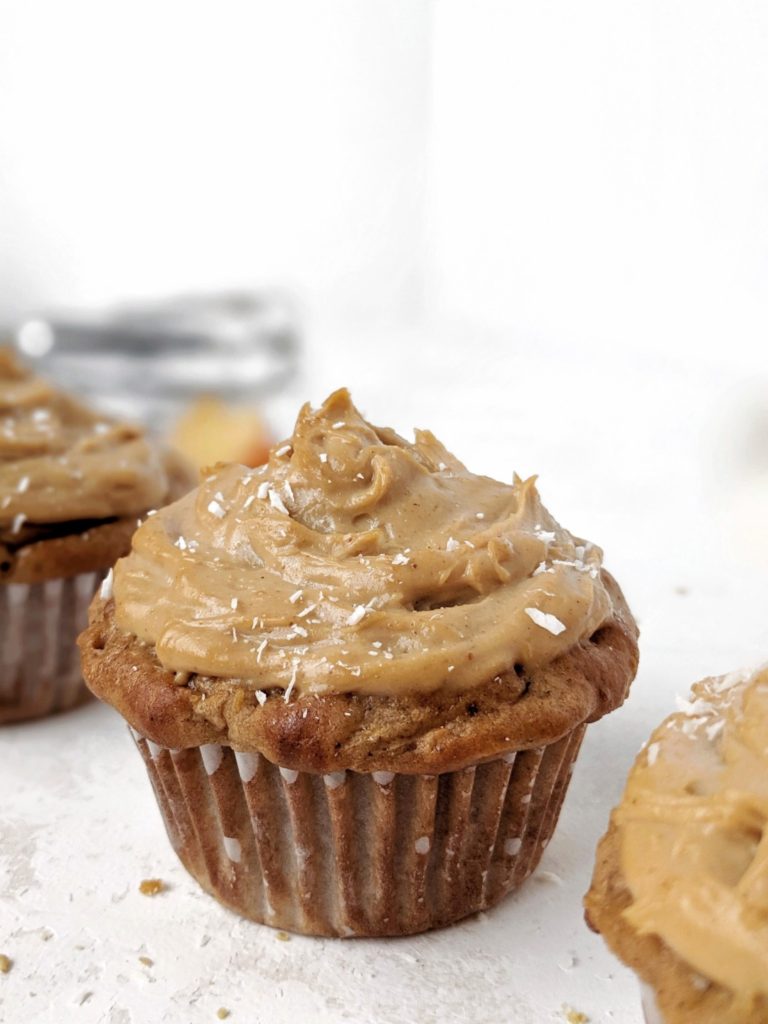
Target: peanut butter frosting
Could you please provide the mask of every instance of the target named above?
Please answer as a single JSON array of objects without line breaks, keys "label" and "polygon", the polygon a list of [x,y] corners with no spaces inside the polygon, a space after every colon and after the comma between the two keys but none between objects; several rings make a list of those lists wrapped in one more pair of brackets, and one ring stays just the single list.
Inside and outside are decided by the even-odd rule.
[{"label": "peanut butter frosting", "polygon": [[622,803],[613,816],[618,833],[622,874],[632,898],[622,916],[639,935],[656,935],[698,974],[704,985],[714,982],[731,991],[746,1021],[755,998],[768,996],[768,667],[753,673],[739,673],[695,685],[692,699],[659,727],[631,773]]},{"label": "peanut butter frosting", "polygon": [[169,483],[163,461],[138,427],[113,420],[82,405],[21,365],[9,349],[0,350],[0,541],[13,545],[39,535],[41,525],[90,521],[138,514],[159,504],[167,497]]},{"label": "peanut butter frosting", "polygon": [[113,589],[116,625],[151,646],[164,670],[240,680],[259,694],[278,687],[290,694],[348,691],[389,694],[469,689],[519,665],[527,669],[546,665],[619,615],[601,569],[602,551],[566,532],[542,505],[533,479],[503,483],[471,473],[427,431],[416,431],[414,443],[367,422],[355,408],[346,390],[338,390],[317,410],[304,406],[291,438],[272,449],[268,463],[255,471],[236,465],[216,465],[195,491],[146,520],[134,536],[131,554],[116,565]]}]

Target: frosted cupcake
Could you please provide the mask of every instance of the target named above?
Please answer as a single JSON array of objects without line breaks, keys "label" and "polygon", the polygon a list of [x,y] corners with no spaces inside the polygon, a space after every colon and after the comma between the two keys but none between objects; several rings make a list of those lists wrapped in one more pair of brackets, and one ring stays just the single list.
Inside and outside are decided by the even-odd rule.
[{"label": "frosted cupcake", "polygon": [[76,639],[86,622],[88,606],[95,590],[115,560],[128,551],[138,516],[168,500],[171,483],[164,464],[136,427],[118,423],[88,409],[23,368],[9,350],[0,350],[0,649],[0,724],[39,716],[74,706],[89,694],[82,681]]},{"label": "frosted cupcake", "polygon": [[134,536],[131,555],[116,564],[113,597],[96,597],[81,644],[85,676],[94,693],[115,706],[132,726],[176,851],[192,875],[222,903],[257,921],[300,932],[328,935],[402,935],[444,925],[494,904],[530,875],[551,837],[586,725],[622,703],[637,664],[636,627],[615,582],[601,567],[601,551],[564,531],[542,505],[532,480],[504,484],[472,474],[428,432],[417,432],[415,444],[365,421],[342,389],[318,410],[302,408],[292,437],[272,450],[268,464],[256,471],[235,465],[216,466],[197,490],[147,521]]},{"label": "frosted cupcake", "polygon": [[694,687],[692,699],[658,728],[634,764],[621,804],[613,813],[609,831],[600,844],[593,884],[586,900],[588,922],[644,981],[644,1003],[649,1024],[766,1024],[768,1020],[768,669],[705,680]]}]

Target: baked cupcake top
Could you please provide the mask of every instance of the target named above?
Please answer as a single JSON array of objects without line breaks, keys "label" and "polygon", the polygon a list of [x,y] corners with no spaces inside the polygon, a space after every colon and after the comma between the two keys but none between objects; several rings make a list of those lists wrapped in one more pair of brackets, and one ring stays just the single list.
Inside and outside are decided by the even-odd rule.
[{"label": "baked cupcake top", "polygon": [[541,504],[533,479],[506,484],[471,473],[427,431],[417,431],[415,443],[367,423],[341,389],[316,410],[302,408],[292,438],[272,449],[268,464],[253,472],[237,465],[217,466],[194,492],[145,522],[134,537],[132,554],[117,565],[114,588],[117,624],[153,646],[162,665],[171,670],[249,680],[255,689],[299,692],[356,691],[380,694],[470,688],[518,664],[531,668],[548,662],[592,632],[612,614],[612,600],[600,576],[602,551],[564,531]]},{"label": "baked cupcake top", "polygon": [[114,705],[141,734],[162,745],[181,748],[215,741],[258,753],[287,768],[317,772],[338,770],[448,771],[517,749],[553,743],[583,722],[595,720],[622,702],[637,665],[636,627],[617,585],[601,566],[601,551],[564,531],[542,506],[532,479],[505,484],[470,473],[427,432],[417,432],[413,445],[390,430],[370,426],[340,389],[317,410],[302,408],[292,438],[274,447],[266,466],[254,471],[238,465],[217,465],[195,491],[148,519],[134,535],[131,554],[116,564],[112,587],[92,604],[90,626],[80,638],[85,678],[96,695]]},{"label": "baked cupcake top", "polygon": [[751,1020],[748,1009],[757,997],[768,997],[768,667],[753,673],[738,673],[696,684],[690,701],[658,728],[632,770],[623,799],[613,818],[619,841],[621,871],[632,898],[622,915],[638,935],[656,935],[706,982],[714,982],[730,991],[742,1009],[732,1019]]},{"label": "baked cupcake top", "polygon": [[41,533],[40,526],[135,515],[161,503],[167,495],[169,483],[162,460],[138,427],[117,422],[84,406],[25,368],[9,349],[0,349],[0,543],[17,544]]}]

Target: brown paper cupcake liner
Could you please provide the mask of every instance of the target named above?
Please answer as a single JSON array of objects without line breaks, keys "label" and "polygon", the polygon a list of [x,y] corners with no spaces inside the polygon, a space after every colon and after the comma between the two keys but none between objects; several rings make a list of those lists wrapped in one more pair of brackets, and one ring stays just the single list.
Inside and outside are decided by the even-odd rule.
[{"label": "brown paper cupcake liner", "polygon": [[87,626],[88,606],[95,591],[105,574],[101,572],[90,572],[67,578],[59,578],[33,584],[11,583],[0,585],[0,724],[40,716],[70,708],[87,698],[88,692],[82,679],[76,637]]},{"label": "brown paper cupcake liner", "polygon": [[410,775],[387,772],[312,774],[276,766],[259,754],[241,753],[216,744],[181,750],[164,749],[133,732],[148,769],[170,840],[183,864],[201,886],[223,904],[248,918],[282,929],[313,935],[344,936],[409,935],[445,925],[492,906],[522,883],[536,867],[553,832],[585,729],[584,725],[547,747],[512,752],[494,761],[438,775]]}]

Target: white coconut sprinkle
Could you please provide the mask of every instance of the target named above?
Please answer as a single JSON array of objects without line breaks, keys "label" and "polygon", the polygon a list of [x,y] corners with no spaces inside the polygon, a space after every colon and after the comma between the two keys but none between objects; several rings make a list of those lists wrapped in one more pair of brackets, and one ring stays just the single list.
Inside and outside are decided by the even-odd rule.
[{"label": "white coconut sprinkle", "polygon": [[269,642],[268,638],[264,638],[259,645],[257,649],[257,656],[256,660],[258,664],[261,660],[262,655]]},{"label": "white coconut sprinkle", "polygon": [[174,543],[176,547],[183,551],[187,549],[187,542],[183,536],[179,536]]},{"label": "white coconut sprinkle", "polygon": [[30,476],[24,476],[19,481],[16,488],[18,493],[25,493],[28,489],[30,481]]},{"label": "white coconut sprinkle", "polygon": [[284,486],[284,492],[287,501],[294,504],[295,500],[293,491],[291,485],[289,481],[285,481]]},{"label": "white coconut sprinkle", "polygon": [[332,424],[332,429],[338,429],[342,428],[345,424],[344,420],[340,420]]},{"label": "white coconut sprinkle", "polygon": [[102,600],[107,600],[112,597],[113,587],[113,569],[110,569],[103,581],[102,581],[100,589],[100,596]]},{"label": "white coconut sprinkle", "polygon": [[368,610],[365,605],[357,605],[350,614],[347,619],[347,625],[353,626],[359,623],[365,616]]},{"label": "white coconut sprinkle", "polygon": [[527,607],[523,610],[535,624],[548,631],[556,636],[565,631],[567,627],[556,616],[533,607]]},{"label": "white coconut sprinkle", "polygon": [[255,697],[258,703],[262,706],[266,703],[267,695],[264,691],[260,690],[255,690]]},{"label": "white coconut sprinkle", "polygon": [[254,495],[249,495],[246,499],[243,505],[243,509],[246,510],[249,508],[254,501],[256,496]]},{"label": "white coconut sprinkle", "polygon": [[311,604],[306,606],[302,611],[298,613],[297,618],[303,618],[307,616],[316,609],[317,605],[315,604]]},{"label": "white coconut sprinkle", "polygon": [[278,449],[274,453],[276,457],[281,457],[287,454],[292,450],[292,446],[289,444],[285,444]]},{"label": "white coconut sprinkle", "polygon": [[308,631],[301,626],[297,624],[293,624],[292,628],[292,632],[296,635],[304,637],[308,637]]},{"label": "white coconut sprinkle", "polygon": [[226,511],[216,498],[215,499],[208,503],[208,511],[218,518],[224,518],[226,515]]},{"label": "white coconut sprinkle", "polygon": [[392,565],[403,565],[408,564],[409,558],[403,553],[397,553],[392,560]]},{"label": "white coconut sprinkle", "polygon": [[278,492],[271,488],[270,488],[268,492],[269,501],[271,506],[278,511],[284,514],[288,515],[288,510]]},{"label": "white coconut sprinkle", "polygon": [[23,513],[18,513],[13,519],[11,528],[11,532],[14,534],[18,533],[21,529],[23,525],[27,520],[27,516]]},{"label": "white coconut sprinkle", "polygon": [[324,464],[327,463],[328,459],[328,454],[324,452],[319,454],[319,458],[320,462]]},{"label": "white coconut sprinkle", "polygon": [[443,462],[439,462],[438,465],[438,470],[442,472],[446,470],[447,468],[446,464]]},{"label": "white coconut sprinkle", "polygon": [[289,602],[293,604],[297,602],[301,598],[303,594],[303,590],[299,589],[292,594],[289,598]]},{"label": "white coconut sprinkle", "polygon": [[289,683],[284,695],[284,700],[287,704],[289,700],[295,685],[298,671],[298,661],[294,658],[292,666],[292,675]]},{"label": "white coconut sprinkle", "polygon": [[461,547],[459,543],[454,537],[449,537],[446,546],[446,552],[452,552],[457,550]]},{"label": "white coconut sprinkle", "polygon": [[544,573],[552,573],[555,571],[553,569],[548,567],[546,562],[542,561],[539,564],[533,572],[531,576],[537,576]]},{"label": "white coconut sprinkle", "polygon": [[230,606],[232,610],[236,610],[238,606],[238,599],[237,597],[233,597],[230,602]]},{"label": "white coconut sprinkle", "polygon": [[485,514],[481,512],[477,512],[479,513],[476,513],[476,517],[479,521],[485,518]]},{"label": "white coconut sprinkle", "polygon": [[653,767],[657,760],[659,755],[660,746],[658,742],[655,742],[648,747],[647,752],[647,763],[649,767]]},{"label": "white coconut sprinkle", "polygon": [[556,534],[552,531],[546,531],[537,526],[535,529],[535,534],[537,538],[545,542],[550,543],[554,541]]},{"label": "white coconut sprinkle", "polygon": [[263,500],[267,497],[270,489],[270,485],[268,481],[262,481],[258,486],[256,495],[258,499]]}]

